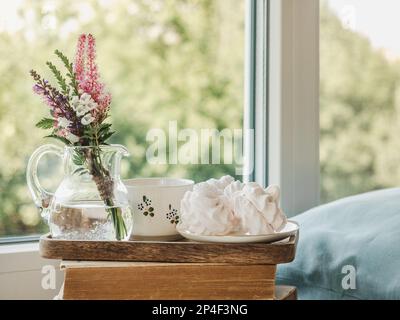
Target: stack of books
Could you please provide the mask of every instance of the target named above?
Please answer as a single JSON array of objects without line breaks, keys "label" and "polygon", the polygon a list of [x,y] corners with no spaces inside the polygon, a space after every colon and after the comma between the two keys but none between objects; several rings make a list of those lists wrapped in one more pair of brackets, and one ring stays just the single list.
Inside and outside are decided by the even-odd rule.
[{"label": "stack of books", "polygon": [[71,262],[63,261],[62,268],[65,272],[63,299],[110,299],[149,300],[153,299],[160,300],[178,300],[182,299],[197,300],[220,300],[275,299],[275,275],[276,265],[236,265],[222,264],[170,263],[110,262]]},{"label": "stack of books", "polygon": [[65,274],[63,290],[58,297],[67,300],[93,300],[97,299],[128,300],[248,300],[296,299],[295,287],[275,287],[275,274],[277,264],[290,262],[294,259],[297,240],[297,234],[288,239],[271,244],[261,243],[243,244],[203,243],[186,241],[162,242],[130,241],[126,242],[74,241],[57,240],[47,236],[42,237],[40,243],[40,251],[43,257],[53,259],[62,259],[61,267]]}]

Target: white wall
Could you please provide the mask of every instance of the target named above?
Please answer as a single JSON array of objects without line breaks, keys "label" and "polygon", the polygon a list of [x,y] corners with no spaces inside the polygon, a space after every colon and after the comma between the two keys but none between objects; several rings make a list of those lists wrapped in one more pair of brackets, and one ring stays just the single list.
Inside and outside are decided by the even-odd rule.
[{"label": "white wall", "polygon": [[[53,299],[59,292],[63,279],[63,274],[59,269],[59,261],[43,259],[39,256],[38,247],[38,243],[29,243],[25,244],[5,245],[0,245],[0,299]],[[52,266],[50,268],[54,268],[55,282],[55,289],[51,289],[46,290],[42,288],[42,278],[50,273],[42,274],[42,270],[43,266]],[[51,283],[46,281],[46,284]]]}]

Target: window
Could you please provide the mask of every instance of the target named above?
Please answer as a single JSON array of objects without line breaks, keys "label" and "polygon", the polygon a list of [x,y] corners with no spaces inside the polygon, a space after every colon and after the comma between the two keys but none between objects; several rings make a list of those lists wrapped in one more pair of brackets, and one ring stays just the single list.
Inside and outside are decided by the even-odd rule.
[{"label": "window", "polygon": [[400,120],[399,116],[400,104],[400,45],[397,34],[400,24],[398,17],[400,2],[395,0],[384,0],[380,1],[370,0],[322,0],[320,7],[320,56],[321,60],[320,121],[321,203],[323,203],[343,197],[377,189],[398,186],[400,181],[400,157],[399,144]]},{"label": "window", "polygon": [[[41,131],[34,128],[36,121],[46,114],[46,108],[31,91],[32,83],[28,73],[32,67],[52,79],[44,64],[45,60],[55,60],[51,50],[60,49],[70,56],[74,54],[76,37],[83,32],[91,32],[96,36],[98,44],[98,61],[101,74],[113,95],[112,110],[113,123],[118,132],[113,141],[123,144],[131,151],[132,156],[124,162],[122,170],[124,178],[146,176],[171,176],[191,178],[198,181],[227,174],[235,175],[237,164],[222,157],[221,163],[207,164],[150,164],[146,158],[146,150],[151,142],[145,139],[152,128],[161,128],[168,134],[169,128],[176,125],[177,129],[216,129],[220,132],[224,129],[236,136],[235,129],[243,129],[245,26],[245,1],[177,0],[111,0],[94,1],[16,0],[0,2],[0,206],[0,237],[40,234],[47,230],[32,202],[26,187],[25,170],[28,157],[40,144],[56,142],[43,140]],[[49,188],[54,188],[60,175],[58,159],[47,157],[43,162],[40,174],[42,182]]]}]

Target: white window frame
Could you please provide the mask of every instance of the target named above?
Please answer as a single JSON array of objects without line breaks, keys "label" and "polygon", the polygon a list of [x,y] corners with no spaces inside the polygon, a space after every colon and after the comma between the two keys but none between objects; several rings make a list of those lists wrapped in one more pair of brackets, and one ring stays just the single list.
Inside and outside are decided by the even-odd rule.
[{"label": "white window frame", "polygon": [[279,184],[282,189],[283,206],[289,216],[301,213],[319,204],[320,200],[319,125],[319,0],[270,0],[270,30],[269,113],[270,138],[269,143],[269,182]]},{"label": "white window frame", "polygon": [[[254,129],[254,136],[244,141],[246,154],[250,155],[247,165],[254,165],[254,171],[247,180],[255,180],[263,185],[278,184],[282,191],[282,206],[290,217],[319,204],[319,17],[319,0],[246,0],[248,4],[247,34],[249,34],[246,49],[245,128]],[[15,281],[15,285],[21,293],[14,296],[7,294],[8,287],[0,285],[0,298],[14,297],[27,298],[49,298],[58,293],[41,289],[41,267],[47,263],[57,266],[57,262],[41,259],[38,253],[38,242],[20,244],[0,244],[0,276],[7,276],[8,281]],[[24,283],[22,275],[35,277],[30,284]],[[58,283],[62,275],[58,273]]]},{"label": "white window frame", "polygon": [[[248,16],[253,15],[253,28],[256,32],[253,43],[249,42],[247,52],[248,69],[247,67],[246,108],[245,125],[255,130],[254,145],[246,147],[253,153],[255,170],[252,179],[263,185],[276,184],[282,188],[282,206],[288,216],[299,214],[319,204],[320,198],[319,163],[319,0],[250,0]],[[247,30],[252,30],[250,25]]]},{"label": "white window frame", "polygon": [[248,162],[246,163],[247,167],[244,171],[249,174],[243,178],[246,181],[256,181],[265,186],[268,182],[268,146],[268,73],[268,44],[269,0],[247,0],[246,9],[246,48],[245,58],[246,62],[245,69],[245,101],[244,124],[245,132],[249,132],[249,129],[253,130],[253,136],[246,136],[244,140],[245,142],[245,155]]}]

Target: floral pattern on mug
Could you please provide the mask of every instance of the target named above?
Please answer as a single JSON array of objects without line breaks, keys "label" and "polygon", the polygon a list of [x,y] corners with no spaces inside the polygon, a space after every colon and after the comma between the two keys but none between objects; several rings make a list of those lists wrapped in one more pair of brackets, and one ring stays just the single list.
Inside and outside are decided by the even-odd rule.
[{"label": "floral pattern on mug", "polygon": [[154,209],[151,205],[152,205],[152,200],[150,199],[145,195],[143,195],[143,202],[138,204],[138,208],[144,216],[154,217],[155,214]]},{"label": "floral pattern on mug", "polygon": [[178,224],[179,222],[179,217],[178,210],[173,208],[171,204],[169,204],[169,211],[166,215],[167,219],[170,220],[171,224]]}]

